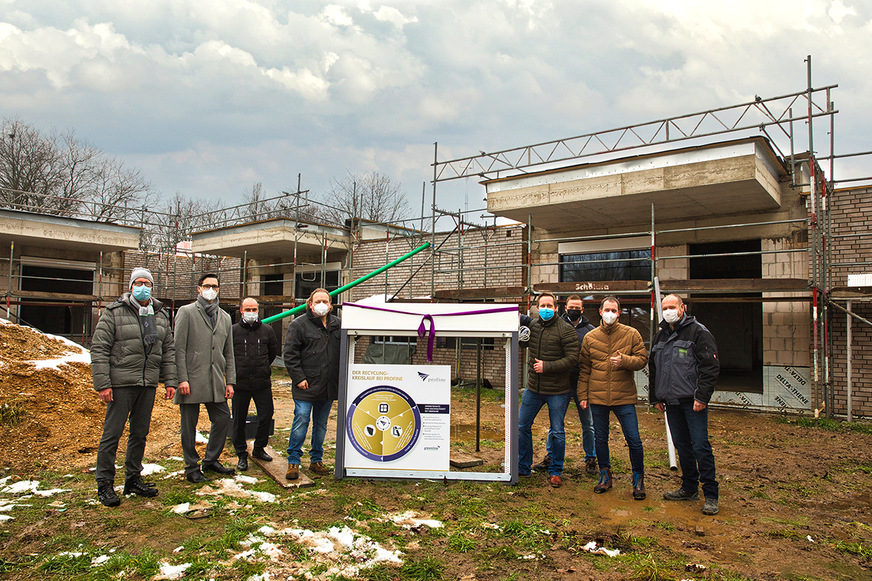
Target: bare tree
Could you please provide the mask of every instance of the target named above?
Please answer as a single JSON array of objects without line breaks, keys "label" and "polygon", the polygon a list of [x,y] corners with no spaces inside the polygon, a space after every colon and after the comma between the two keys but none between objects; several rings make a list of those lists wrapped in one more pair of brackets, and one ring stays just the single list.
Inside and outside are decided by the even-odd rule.
[{"label": "bare tree", "polygon": [[346,220],[353,217],[378,222],[396,222],[409,217],[411,211],[400,185],[393,182],[389,177],[374,171],[358,176],[349,174],[341,180],[331,180],[328,206],[325,210],[325,214],[329,221],[343,226]]},{"label": "bare tree", "polygon": [[122,162],[107,156],[96,147],[78,139],[73,131],[60,134],[55,131],[44,134],[19,120],[3,118],[0,142],[0,206],[17,209],[63,216],[80,216],[105,221],[125,219],[125,206],[136,207],[152,201],[150,184],[136,171],[125,168]]}]

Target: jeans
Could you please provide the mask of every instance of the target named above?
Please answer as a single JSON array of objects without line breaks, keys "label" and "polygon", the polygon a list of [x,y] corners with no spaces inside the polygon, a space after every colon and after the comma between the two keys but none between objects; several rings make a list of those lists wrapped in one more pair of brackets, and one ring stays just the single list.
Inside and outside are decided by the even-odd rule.
[{"label": "jeans", "polygon": [[532,424],[540,410],[544,405],[548,406],[550,424],[549,433],[549,438],[551,442],[549,475],[558,475],[562,474],[565,452],[565,439],[564,420],[568,404],[570,393],[552,395],[535,393],[527,388],[523,394],[519,414],[519,459],[518,466],[520,474],[525,475],[530,473],[533,459]]},{"label": "jeans", "polygon": [[597,457],[600,469],[611,469],[609,450],[609,415],[612,411],[620,423],[623,434],[629,449],[629,455],[633,473],[644,474],[644,455],[642,442],[640,437],[635,405],[630,404],[611,406],[596,404],[589,404],[595,429],[595,437]]},{"label": "jeans", "polygon": [[666,405],[666,411],[668,424],[679,459],[682,472],[682,489],[688,492],[697,492],[700,481],[705,498],[718,499],[718,483],[716,479],[715,462],[711,445],[708,436],[708,407],[698,412],[693,411],[693,400],[673,405]]},{"label": "jeans", "polygon": [[253,447],[262,449],[268,444],[269,432],[274,412],[272,391],[270,387],[256,390],[237,390],[234,394],[232,401],[233,426],[231,435],[237,457],[247,453],[246,424],[250,401],[254,401],[257,412],[258,422]]},{"label": "jeans", "polygon": [[287,450],[289,464],[300,464],[302,456],[302,446],[309,428],[310,414],[313,422],[311,441],[310,459],[312,463],[323,461],[323,444],[326,433],[327,423],[332,405],[332,400],[322,400],[313,402],[298,400],[294,400],[294,417]]},{"label": "jeans", "polygon": [[[577,397],[577,392],[573,391],[571,400],[575,403],[578,413],[582,428],[582,439],[583,449],[585,453],[585,460],[596,459],[595,440],[595,431],[590,408],[586,409],[581,408],[580,402]],[[552,438],[550,430],[546,442],[546,452],[550,459],[552,451]],[[567,403],[567,409],[570,401],[568,398]]]}]

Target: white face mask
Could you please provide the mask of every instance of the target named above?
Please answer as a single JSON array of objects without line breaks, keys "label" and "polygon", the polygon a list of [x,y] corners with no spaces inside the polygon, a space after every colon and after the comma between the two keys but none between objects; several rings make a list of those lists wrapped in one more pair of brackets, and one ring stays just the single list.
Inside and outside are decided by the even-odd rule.
[{"label": "white face mask", "polygon": [[210,302],[214,301],[218,295],[218,291],[214,289],[209,288],[202,290],[201,295],[204,299]]},{"label": "white face mask", "polygon": [[321,317],[325,316],[330,310],[330,306],[324,303],[318,303],[312,307],[312,311],[316,316]]},{"label": "white face mask", "polygon": [[663,317],[666,322],[670,324],[673,324],[677,322],[681,319],[681,315],[678,309],[667,309],[663,311]]},{"label": "white face mask", "polygon": [[243,320],[248,323],[252,323],[257,322],[259,318],[259,314],[256,312],[243,312],[242,315]]},{"label": "white face mask", "polygon": [[618,313],[610,312],[602,312],[602,319],[606,325],[612,325],[618,318]]}]

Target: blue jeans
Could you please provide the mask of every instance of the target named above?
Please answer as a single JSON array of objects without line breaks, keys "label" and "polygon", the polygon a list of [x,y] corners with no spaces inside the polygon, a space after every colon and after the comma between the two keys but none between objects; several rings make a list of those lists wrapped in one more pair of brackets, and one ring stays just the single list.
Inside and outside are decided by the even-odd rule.
[{"label": "blue jeans", "polygon": [[595,437],[597,457],[600,470],[611,469],[609,450],[609,415],[612,411],[618,420],[629,449],[629,455],[633,473],[644,474],[644,455],[642,442],[640,437],[635,405],[630,404],[611,406],[596,404],[589,404],[595,429]]},{"label": "blue jeans", "polygon": [[565,452],[565,440],[564,419],[568,405],[570,393],[555,395],[539,394],[527,389],[523,392],[519,414],[519,459],[518,466],[520,474],[525,475],[530,474],[533,456],[532,425],[539,411],[544,405],[548,406],[550,424],[549,433],[549,439],[551,443],[549,475],[558,475],[562,474]]},{"label": "blue jeans", "polygon": [[[586,409],[582,409],[580,403],[577,397],[577,392],[573,391],[571,399],[575,404],[582,427],[582,439],[583,449],[585,453],[585,460],[596,459],[595,442],[595,431],[590,408]],[[552,438],[550,430],[546,442],[546,452],[550,459],[552,451]],[[568,398],[567,403],[567,409],[570,402]]]},{"label": "blue jeans", "polygon": [[718,498],[718,483],[716,479],[715,464],[712,448],[708,436],[707,420],[708,416],[708,407],[698,412],[693,411],[693,400],[675,405],[666,405],[666,411],[668,424],[679,459],[682,472],[682,489],[688,492],[697,492],[700,481],[705,498]]},{"label": "blue jeans", "polygon": [[300,464],[302,456],[302,446],[309,428],[310,414],[313,422],[311,441],[310,459],[312,463],[323,461],[323,444],[326,433],[327,423],[332,405],[332,400],[323,400],[314,402],[294,400],[294,417],[287,451],[289,464]]}]

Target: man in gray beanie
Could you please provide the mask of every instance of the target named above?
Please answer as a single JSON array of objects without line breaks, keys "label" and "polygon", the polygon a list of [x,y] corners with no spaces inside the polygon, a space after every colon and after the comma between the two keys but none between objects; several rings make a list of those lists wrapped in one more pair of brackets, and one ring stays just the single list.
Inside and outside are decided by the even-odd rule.
[{"label": "man in gray beanie", "polygon": [[121,502],[114,489],[115,463],[118,444],[125,426],[129,422],[129,434],[126,453],[124,493],[153,498],[158,492],[154,485],[143,482],[141,477],[142,463],[158,382],[162,376],[166,387],[166,399],[172,399],[178,384],[177,379],[174,344],[168,309],[160,302],[150,296],[154,281],[152,275],[146,268],[135,268],[131,274],[127,292],[108,306],[96,327],[92,341],[91,358],[93,385],[99,397],[107,406],[103,432],[97,455],[96,477],[100,502],[106,506],[118,506]]}]

